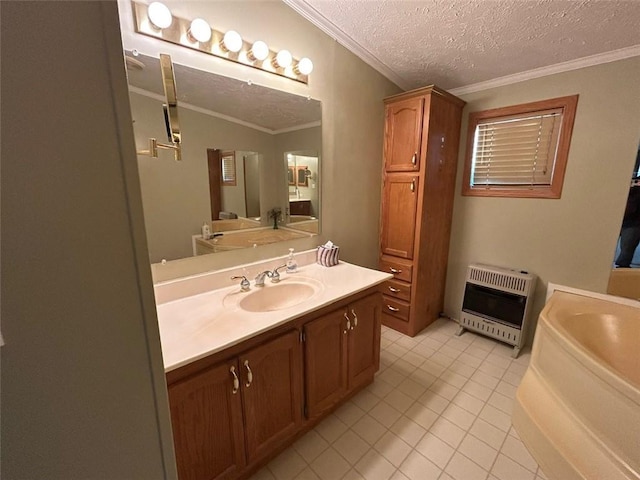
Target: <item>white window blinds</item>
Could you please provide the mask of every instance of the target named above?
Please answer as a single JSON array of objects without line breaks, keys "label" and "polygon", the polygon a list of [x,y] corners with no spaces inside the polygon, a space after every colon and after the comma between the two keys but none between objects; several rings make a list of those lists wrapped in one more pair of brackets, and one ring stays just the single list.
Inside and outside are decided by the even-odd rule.
[{"label": "white window blinds", "polygon": [[476,126],[474,141],[470,183],[472,187],[489,187],[550,186],[552,180],[562,121],[563,108],[482,120]]}]

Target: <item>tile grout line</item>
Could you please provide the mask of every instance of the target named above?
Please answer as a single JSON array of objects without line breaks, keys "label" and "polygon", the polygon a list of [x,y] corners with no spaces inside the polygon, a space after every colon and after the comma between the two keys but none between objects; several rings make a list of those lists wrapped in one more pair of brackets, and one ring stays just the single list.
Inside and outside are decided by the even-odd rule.
[{"label": "tile grout line", "polygon": [[[503,379],[505,375],[509,370],[514,363],[515,359],[509,357],[509,362],[507,366],[499,377],[496,377],[492,375],[479,370],[482,364],[476,367],[471,367],[474,368],[474,372],[471,376],[467,377],[465,382],[459,388],[454,385],[450,384],[444,380],[441,379],[442,375],[448,371],[452,363],[458,360],[459,356],[463,353],[465,353],[468,348],[473,345],[474,341],[469,342],[465,349],[460,352],[457,357],[451,359],[454,361],[450,363],[440,375],[435,378],[442,380],[449,385],[450,385],[458,390],[455,396],[450,400],[447,406],[443,411],[443,412],[452,404],[460,408],[473,415],[474,415],[474,423],[479,417],[479,413],[475,414],[461,406],[454,403],[453,400],[457,397],[459,393],[463,391],[464,386],[470,381],[472,381],[472,378],[475,373],[479,372],[483,374],[494,378],[498,380],[495,387],[491,388],[491,389],[485,385],[480,384],[492,392],[486,400],[479,399],[472,394],[466,393],[471,396],[483,402],[483,407],[481,411],[488,405],[505,414],[508,414],[500,409],[489,404],[489,400],[494,393],[500,393],[496,389],[500,382],[501,381],[505,381],[506,383],[510,383]],[[476,465],[483,470],[487,472],[487,479],[491,472],[501,452],[502,448],[510,435],[509,431],[505,432],[505,436],[501,443],[500,449],[496,449],[492,446],[487,443],[482,439],[477,437],[471,433],[470,433],[469,429],[464,430],[466,438],[466,435],[471,435],[483,443],[490,448],[496,451],[496,456],[493,461],[490,469],[486,470],[483,466],[479,465],[476,461],[470,458],[462,452],[459,451],[460,443],[454,450],[454,454],[458,453]],[[488,357],[493,353],[497,346],[502,344],[496,342],[496,344],[492,349],[488,351],[484,358],[478,360],[487,361],[487,357]],[[446,473],[446,469],[453,459],[454,455],[451,456],[451,457],[442,469],[442,473]],[[514,459],[505,454],[505,456],[513,461],[530,472],[532,471]],[[452,422],[441,414],[438,414],[438,419],[442,418],[462,429],[460,426]],[[436,352],[437,352],[444,346],[449,342],[445,342]],[[420,438],[424,438],[428,432],[428,431]],[[491,425],[496,428],[501,429],[492,424],[488,422]],[[414,404],[419,401],[415,399]],[[438,436],[434,434],[434,435],[442,441]],[[532,472],[535,477],[536,472]],[[427,387],[427,391],[430,389]],[[433,422],[434,424],[437,420]],[[419,367],[416,368],[419,369]]]},{"label": "tile grout line", "polygon": [[[510,415],[505,410],[489,403],[496,393],[513,403],[514,398],[497,390],[501,383],[518,388],[505,378],[508,373],[521,378],[528,364],[509,357],[500,351],[503,345],[497,340],[489,349],[484,336],[476,336],[470,341],[450,341],[460,338],[454,336],[455,322],[442,320],[434,331],[419,335],[420,340],[402,335],[384,327],[381,336],[384,346],[381,350],[381,368],[376,374],[373,383],[362,390],[375,398],[372,406],[366,409],[354,401],[358,394],[347,403],[363,412],[356,421],[345,422],[336,414],[341,407],[331,414],[347,427],[331,442],[316,430],[316,434],[326,443],[310,462],[295,448],[295,443],[291,446],[293,450],[301,459],[305,467],[292,478],[298,478],[307,468],[320,479],[324,477],[312,465],[317,459],[331,448],[343,459],[348,467],[342,478],[354,473],[363,478],[356,466],[370,452],[379,456],[393,468],[389,477],[399,474],[405,476],[400,467],[412,453],[417,453],[440,471],[438,478],[452,478],[446,471],[457,453],[486,473],[485,479],[491,475],[498,459],[501,454],[535,477],[539,477],[540,466],[533,471],[518,460],[501,452],[510,436],[519,439],[510,433],[513,427],[511,423],[507,431],[489,421],[480,418],[480,415],[487,405],[503,415]],[[442,468],[415,448],[429,433],[452,449],[452,454]],[[488,470],[460,451],[460,447],[465,438],[469,435],[497,453]],[[375,446],[388,433],[410,449],[397,466]],[[348,432],[352,433],[367,446],[367,450],[352,463],[334,444]],[[479,419],[505,434],[498,449],[470,431]],[[462,431],[462,437],[455,447],[431,431],[431,427],[442,418]],[[383,433],[371,444],[363,437],[353,427],[366,416],[383,427]],[[391,429],[401,420],[410,422],[425,431],[411,444]],[[469,428],[464,427],[442,415],[452,406],[473,417]],[[430,412],[435,416],[427,429],[406,413],[417,406]],[[382,403],[399,417],[382,423],[370,413]],[[446,403],[439,413],[419,400],[428,393],[443,398]],[[462,393],[483,405],[478,409],[464,406],[454,402]],[[462,390],[473,382],[487,390],[486,401],[468,391]],[[431,388],[438,382],[456,391],[452,394],[442,395],[440,391]],[[418,394],[399,388],[408,380],[420,387]],[[388,398],[395,390],[411,401],[403,406],[402,397],[392,403]],[[426,386],[413,376],[418,370],[432,378]],[[493,387],[489,387],[474,377],[478,373],[492,379]],[[383,393],[374,393],[370,388],[376,384],[376,379],[391,388],[382,387]],[[380,376],[392,368],[394,379],[391,383]],[[429,360],[440,373],[434,374],[432,369],[421,369]],[[429,354],[413,351],[422,344]],[[416,359],[409,361],[406,357],[412,354],[422,361],[416,365]],[[482,366],[489,364],[493,373],[481,370]],[[508,361],[495,362],[490,360],[492,356],[501,358]],[[464,354],[473,358],[473,362],[459,358]],[[266,468],[272,476],[280,480],[272,469]],[[468,352],[472,348],[482,352]],[[444,379],[447,374],[457,376]],[[449,383],[457,378],[461,379],[456,383]],[[484,352],[481,359],[477,354]],[[438,344],[437,348],[433,347],[434,343]],[[477,339],[484,339],[480,343]]]}]

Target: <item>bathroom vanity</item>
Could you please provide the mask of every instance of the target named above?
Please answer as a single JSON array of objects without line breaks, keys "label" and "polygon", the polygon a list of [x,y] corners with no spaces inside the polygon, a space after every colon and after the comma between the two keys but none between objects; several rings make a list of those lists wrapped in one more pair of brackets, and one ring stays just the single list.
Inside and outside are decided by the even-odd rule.
[{"label": "bathroom vanity", "polygon": [[230,275],[240,274],[252,279],[258,273],[282,265],[283,258],[200,276],[156,286],[157,309],[165,365],[178,470],[180,479],[219,479],[246,478],[354,394],[372,381],[379,366],[381,312],[381,299],[377,285],[388,279],[390,275],[344,263],[328,268],[315,264],[315,250],[298,255],[299,273],[283,274],[279,283],[266,282],[264,287],[251,286],[250,292],[241,292],[237,281],[229,281]]},{"label": "bathroom vanity", "polygon": [[304,215],[308,216],[312,215],[312,207],[311,200],[307,199],[290,199],[289,201],[290,215]]}]

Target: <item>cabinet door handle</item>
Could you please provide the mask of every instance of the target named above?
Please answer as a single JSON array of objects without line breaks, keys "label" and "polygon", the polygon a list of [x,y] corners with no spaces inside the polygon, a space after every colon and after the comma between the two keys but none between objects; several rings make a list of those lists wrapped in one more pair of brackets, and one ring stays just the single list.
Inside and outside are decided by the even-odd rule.
[{"label": "cabinet door handle", "polygon": [[390,272],[394,274],[398,274],[402,273],[402,270],[400,269],[396,269],[392,267],[389,267]]},{"label": "cabinet door handle", "polygon": [[347,321],[346,328],[343,332],[343,334],[347,334],[350,329],[351,331],[351,321],[346,312],[345,311],[344,316]]},{"label": "cabinet door handle", "polygon": [[358,318],[356,313],[353,308],[351,311],[351,312],[354,318],[353,319],[351,330],[355,329],[355,327],[357,327],[358,322]]},{"label": "cabinet door handle", "polygon": [[398,308],[396,308],[390,305],[387,305],[388,310],[392,311],[393,312],[398,312],[401,310]]},{"label": "cabinet door handle", "polygon": [[410,188],[411,190],[411,192],[415,192],[415,180],[412,180]]},{"label": "cabinet door handle", "polygon": [[253,375],[251,369],[249,365],[249,361],[245,359],[244,363],[243,363],[247,371],[247,382],[245,383],[245,387],[249,388],[253,380]]},{"label": "cabinet door handle", "polygon": [[414,165],[416,165],[417,161],[417,152],[414,152],[413,157],[412,155],[411,163]]},{"label": "cabinet door handle", "polygon": [[402,290],[389,286],[388,287],[389,291],[394,292],[392,293],[397,293],[401,291]]},{"label": "cabinet door handle", "polygon": [[240,386],[239,379],[237,375],[235,366],[230,366],[230,371],[233,377],[233,388],[232,393],[235,394],[238,392]]}]

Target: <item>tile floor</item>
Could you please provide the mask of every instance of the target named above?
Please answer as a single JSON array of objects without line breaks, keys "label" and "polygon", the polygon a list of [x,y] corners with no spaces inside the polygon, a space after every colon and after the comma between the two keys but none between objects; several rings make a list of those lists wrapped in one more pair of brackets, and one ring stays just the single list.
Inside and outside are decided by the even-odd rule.
[{"label": "tile floor", "polygon": [[454,336],[458,324],[450,320],[440,319],[412,339],[382,326],[381,366],[374,383],[341,407],[255,475],[250,480],[406,480],[542,480],[547,479],[512,428],[510,418],[516,388],[526,369],[531,354],[523,352],[518,359],[511,359],[512,347],[467,331],[460,337]]}]

